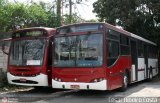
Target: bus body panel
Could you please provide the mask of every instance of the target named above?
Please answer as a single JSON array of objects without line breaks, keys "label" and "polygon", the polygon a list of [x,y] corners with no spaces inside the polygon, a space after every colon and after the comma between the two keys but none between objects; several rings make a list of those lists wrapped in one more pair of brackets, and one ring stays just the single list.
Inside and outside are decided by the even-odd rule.
[{"label": "bus body panel", "polygon": [[138,58],[138,80],[136,81],[140,81],[145,79],[146,75],[146,70],[145,59],[143,58]]},{"label": "bus body panel", "polygon": [[[95,79],[101,78],[105,78],[105,73],[104,71],[105,69],[98,67],[100,68],[70,68],[72,69],[66,68],[68,69],[64,68],[66,69],[60,68],[56,69],[56,67],[55,67],[52,73],[52,77],[61,79],[61,81],[65,82],[84,82],[88,83],[86,82],[91,82]],[[76,81],[75,80],[76,78]]]},{"label": "bus body panel", "polygon": [[[42,70],[42,67],[40,66],[9,66],[8,68],[8,72],[10,72],[10,74],[14,75],[17,76],[15,75],[20,76],[35,76],[40,74]],[[44,72],[42,73],[46,75],[46,72]],[[45,67],[44,69],[46,69]]]},{"label": "bus body panel", "polygon": [[123,73],[124,73],[126,69],[130,71],[128,72],[131,72],[131,57],[129,56],[119,56],[116,61],[111,67],[107,68],[106,72],[107,71],[106,75],[108,76],[105,78],[108,78],[108,89],[111,90],[118,88],[122,86],[122,81]]},{"label": "bus body panel", "polygon": [[[52,73],[52,77],[55,77],[53,78],[52,79],[52,87],[55,88],[73,89],[76,89],[76,87],[75,88],[71,86],[80,86],[79,87],[79,89],[83,89],[100,90],[107,90],[107,80],[105,78],[105,70],[106,69],[98,67],[100,68],[70,68],[72,69],[66,68],[68,69],[64,68],[65,69],[61,68],[56,69],[55,67]],[[94,80],[96,79],[101,79],[103,80],[95,83]]]}]

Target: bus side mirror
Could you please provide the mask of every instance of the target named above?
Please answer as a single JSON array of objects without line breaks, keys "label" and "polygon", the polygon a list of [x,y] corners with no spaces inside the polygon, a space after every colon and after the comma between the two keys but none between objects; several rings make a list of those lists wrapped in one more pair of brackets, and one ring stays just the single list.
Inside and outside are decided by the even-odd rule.
[{"label": "bus side mirror", "polygon": [[9,54],[10,42],[11,41],[3,41],[2,46],[2,50],[4,54],[8,55]]}]

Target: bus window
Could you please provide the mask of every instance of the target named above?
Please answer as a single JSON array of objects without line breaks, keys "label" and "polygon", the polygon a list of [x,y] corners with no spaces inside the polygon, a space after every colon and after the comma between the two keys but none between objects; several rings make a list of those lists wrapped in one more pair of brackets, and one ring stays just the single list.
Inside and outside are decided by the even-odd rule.
[{"label": "bus window", "polygon": [[119,40],[120,34],[117,32],[112,30],[108,30],[107,35],[107,65],[108,67],[114,64],[114,63],[117,59],[119,55]]},{"label": "bus window", "polygon": [[101,66],[102,64],[102,58],[103,48],[102,50],[103,42],[103,35],[101,34],[86,34],[88,35],[73,36],[59,37],[55,38],[55,56],[54,65],[57,67],[84,67]]},{"label": "bus window", "polygon": [[121,34],[113,30],[108,30],[107,35],[107,37],[108,39],[117,40],[119,41],[120,35]]},{"label": "bus window", "polygon": [[144,49],[143,51],[144,47],[143,49],[143,43],[140,41],[138,41],[138,57],[144,57]]},{"label": "bus window", "polygon": [[45,39],[34,39],[32,40],[23,40],[13,41],[11,48],[10,65],[22,66],[31,65],[42,65],[44,52],[45,43]]},{"label": "bus window", "polygon": [[120,39],[120,51],[121,55],[129,55],[130,54],[129,47],[129,38],[123,34],[121,34]]},{"label": "bus window", "polygon": [[107,66],[111,66],[117,59],[119,55],[119,43],[114,41],[108,40],[107,45]]}]

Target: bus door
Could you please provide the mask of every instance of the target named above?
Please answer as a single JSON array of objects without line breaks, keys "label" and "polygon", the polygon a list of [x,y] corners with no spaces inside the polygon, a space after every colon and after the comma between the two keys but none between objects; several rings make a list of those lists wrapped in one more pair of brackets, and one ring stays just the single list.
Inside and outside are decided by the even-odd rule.
[{"label": "bus door", "polygon": [[145,78],[148,78],[148,71],[147,73],[148,69],[148,49],[146,44],[144,44],[144,53],[145,65]]},{"label": "bus door", "polygon": [[132,67],[131,71],[131,75],[132,81],[133,82],[137,81],[138,77],[138,69],[137,71],[138,66],[137,55],[137,45],[136,41],[132,40],[130,41],[131,47],[131,54],[132,64],[131,69]]}]

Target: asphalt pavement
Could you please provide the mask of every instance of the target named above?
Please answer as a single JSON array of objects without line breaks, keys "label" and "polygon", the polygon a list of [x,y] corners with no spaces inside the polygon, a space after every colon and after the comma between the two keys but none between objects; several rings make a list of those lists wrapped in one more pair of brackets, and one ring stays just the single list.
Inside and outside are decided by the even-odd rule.
[{"label": "asphalt pavement", "polygon": [[117,88],[117,90],[107,91],[97,91],[91,90],[93,91],[87,90],[71,90],[53,89],[49,88],[35,89],[30,89],[25,91],[21,91],[5,93],[1,93],[0,97],[2,98],[2,101],[0,102],[4,103],[4,101],[8,101],[8,103],[148,103],[160,103],[160,81],[154,80],[152,82],[148,82],[144,81],[136,83],[133,84],[128,87],[127,91],[124,92],[120,92]]}]

